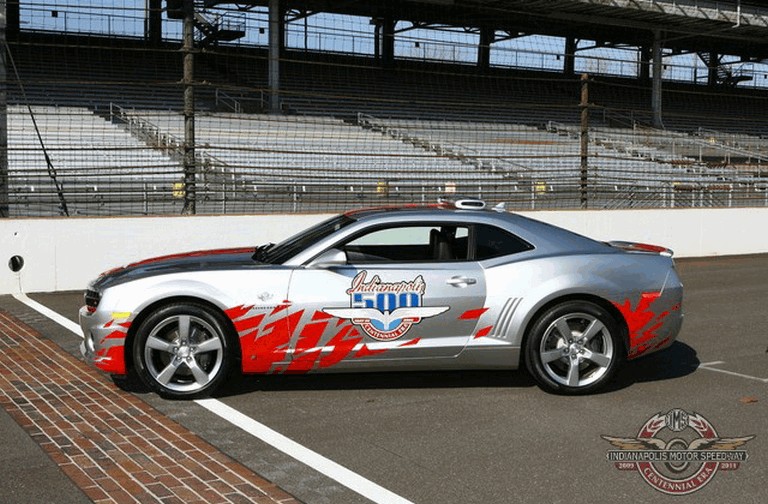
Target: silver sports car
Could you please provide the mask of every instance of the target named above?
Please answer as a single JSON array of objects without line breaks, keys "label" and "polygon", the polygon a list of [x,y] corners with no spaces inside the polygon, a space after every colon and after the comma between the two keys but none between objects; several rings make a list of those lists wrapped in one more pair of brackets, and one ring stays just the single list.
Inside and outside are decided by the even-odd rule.
[{"label": "silver sports car", "polygon": [[564,395],[594,392],[607,384],[625,359],[632,359],[670,346],[682,326],[682,286],[668,248],[628,242],[603,243],[498,208],[488,209],[477,199],[455,199],[430,206],[387,207],[352,211],[327,220],[276,245],[187,253],[146,260],[104,273],[89,285],[79,320],[84,333],[83,354],[100,369],[118,376],[135,372],[146,385],[165,397],[188,398],[209,395],[233,372],[277,374],[319,372],[460,369],[514,369],[524,365],[543,389]]}]

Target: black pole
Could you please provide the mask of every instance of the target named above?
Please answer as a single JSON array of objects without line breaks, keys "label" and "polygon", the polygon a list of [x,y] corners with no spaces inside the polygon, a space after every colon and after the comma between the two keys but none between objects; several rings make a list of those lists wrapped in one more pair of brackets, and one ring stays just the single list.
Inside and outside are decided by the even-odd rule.
[{"label": "black pole", "polygon": [[184,204],[182,214],[196,214],[196,170],[195,147],[195,114],[194,91],[194,7],[193,0],[184,0],[183,52],[184,122],[184,144],[183,148],[184,156],[183,160],[184,178]]},{"label": "black pole", "polygon": [[568,76],[573,76],[575,73],[575,57],[577,49],[577,41],[575,37],[570,36],[565,39],[564,58],[564,74]]},{"label": "black pole", "polygon": [[161,0],[147,0],[145,16],[145,38],[149,45],[155,47],[160,45],[162,40],[162,4]]},{"label": "black pole", "polygon": [[589,125],[589,106],[588,75],[582,73],[581,80],[581,91],[580,108],[581,112],[580,129],[580,205],[582,209],[588,208],[588,151],[589,137],[588,133]]},{"label": "black pole", "polygon": [[269,104],[269,111],[274,114],[278,114],[281,112],[280,99],[280,60],[284,43],[283,33],[285,29],[283,25],[285,21],[280,0],[269,0],[268,6],[269,28],[269,43],[268,52],[269,58],[268,69],[269,89],[270,93]]},{"label": "black pole", "polygon": [[715,87],[718,82],[718,77],[717,70],[719,65],[720,59],[720,55],[715,51],[710,51],[707,64],[707,85],[710,87]]},{"label": "black pole", "polygon": [[492,27],[484,26],[480,28],[480,37],[477,56],[477,66],[482,70],[486,70],[490,68],[491,50],[491,46],[495,41],[495,31]]},{"label": "black pole", "polygon": [[394,64],[395,32],[396,20],[389,16],[386,16],[383,21],[381,33],[382,38],[381,42],[382,62],[382,66],[385,68],[391,68]]},{"label": "black pole", "polygon": [[10,0],[3,2],[5,5],[5,21],[6,39],[10,40],[14,40],[18,39],[20,28],[20,9],[19,0]]},{"label": "black pole", "polygon": [[7,101],[6,84],[7,80],[6,61],[6,2],[0,3],[0,218],[9,217],[8,161],[8,139],[7,116]]},{"label": "black pole", "polygon": [[662,37],[661,32],[657,31],[654,34],[652,54],[653,62],[652,89],[652,105],[653,127],[659,129],[663,129],[662,112],[662,82],[663,64]]}]

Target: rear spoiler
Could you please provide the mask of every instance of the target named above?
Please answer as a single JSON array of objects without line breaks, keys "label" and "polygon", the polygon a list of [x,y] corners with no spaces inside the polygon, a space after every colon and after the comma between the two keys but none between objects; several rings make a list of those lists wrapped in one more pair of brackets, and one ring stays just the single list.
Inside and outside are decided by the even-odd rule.
[{"label": "rear spoiler", "polygon": [[612,247],[631,252],[639,252],[654,253],[668,257],[672,257],[674,253],[672,250],[662,246],[653,245],[649,244],[623,241],[610,241],[606,243]]}]

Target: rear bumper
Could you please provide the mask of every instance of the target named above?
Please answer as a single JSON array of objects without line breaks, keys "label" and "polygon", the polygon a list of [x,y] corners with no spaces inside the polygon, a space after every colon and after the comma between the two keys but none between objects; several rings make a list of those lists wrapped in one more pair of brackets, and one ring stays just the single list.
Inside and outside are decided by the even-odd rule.
[{"label": "rear bumper", "polygon": [[627,358],[631,359],[650,354],[668,347],[675,341],[681,329],[684,316],[682,306],[683,286],[679,284],[665,287],[661,292],[643,292],[637,300],[628,299],[621,303],[614,303],[624,318],[628,331],[628,351]]}]

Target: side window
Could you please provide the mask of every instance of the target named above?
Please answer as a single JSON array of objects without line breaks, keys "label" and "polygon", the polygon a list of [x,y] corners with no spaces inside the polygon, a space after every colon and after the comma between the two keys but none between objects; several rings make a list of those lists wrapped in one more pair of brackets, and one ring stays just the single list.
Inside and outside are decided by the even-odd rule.
[{"label": "side window", "polygon": [[529,243],[499,228],[493,226],[482,224],[478,224],[474,228],[476,249],[475,254],[475,260],[482,260],[523,252],[534,248]]},{"label": "side window", "polygon": [[467,256],[469,231],[467,227],[451,225],[405,225],[378,229],[367,233],[352,240],[341,247],[350,263],[391,262],[411,262],[454,261],[465,260]]}]

